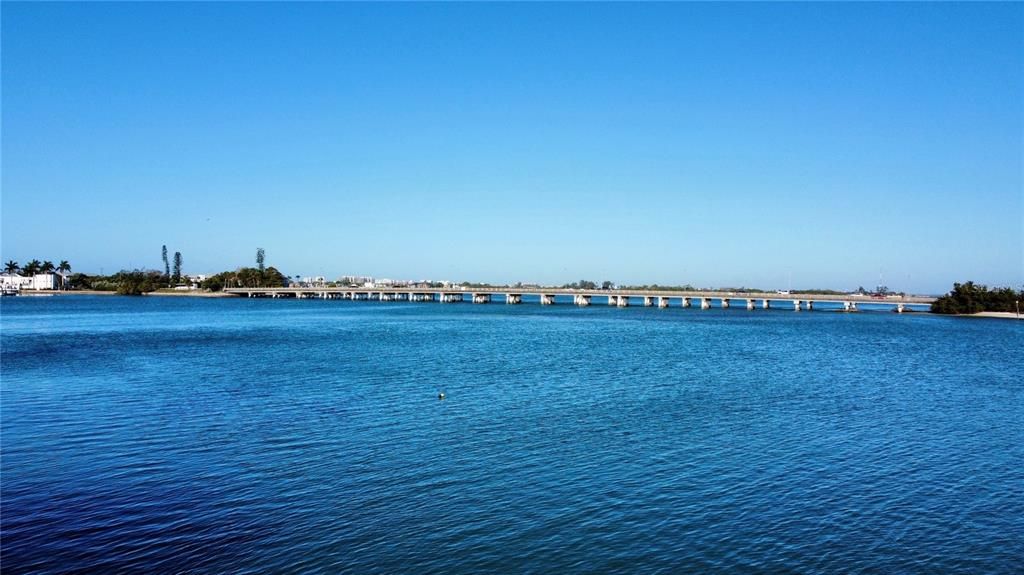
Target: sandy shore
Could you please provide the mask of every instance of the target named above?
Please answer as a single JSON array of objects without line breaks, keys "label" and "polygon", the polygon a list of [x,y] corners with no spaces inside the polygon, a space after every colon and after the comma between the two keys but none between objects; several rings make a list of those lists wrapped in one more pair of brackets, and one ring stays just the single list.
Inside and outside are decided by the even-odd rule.
[{"label": "sandy shore", "polygon": [[[113,291],[83,290],[70,290],[66,291],[56,290],[25,290],[17,297],[48,296],[99,295],[106,296],[113,296],[120,295]],[[225,298],[238,297],[231,294],[227,294],[220,292],[210,292],[198,291],[159,291],[142,294],[148,296],[196,297],[219,298]]]},{"label": "sandy shore", "polygon": [[974,314],[963,314],[957,317],[971,317],[992,318],[1015,319],[1024,319],[1024,314],[1018,315],[1013,312],[982,312]]},{"label": "sandy shore", "polygon": [[18,295],[18,297],[47,296],[59,295],[57,296],[72,295],[117,295],[116,292],[110,291],[84,290],[70,290],[66,291],[60,290],[23,290]]},{"label": "sandy shore", "polygon": [[156,291],[142,294],[148,296],[160,296],[183,297],[196,297],[219,298],[226,298],[239,297],[234,295],[221,292],[198,291]]}]

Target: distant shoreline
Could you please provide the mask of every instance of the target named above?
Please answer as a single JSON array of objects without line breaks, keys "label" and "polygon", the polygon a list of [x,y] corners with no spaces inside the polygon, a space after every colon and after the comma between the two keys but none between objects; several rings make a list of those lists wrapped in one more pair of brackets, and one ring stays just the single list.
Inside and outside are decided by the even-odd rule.
[{"label": "distant shoreline", "polygon": [[[19,295],[19,297],[46,296],[56,295],[60,296],[75,295],[89,295],[112,296],[122,295],[112,291],[86,290],[28,290]],[[192,297],[209,298],[235,298],[240,296],[228,293],[193,290],[188,291],[158,291],[143,293],[144,296]],[[939,316],[966,318],[1020,319],[1024,321],[1024,315],[1019,316],[1013,312],[981,312],[973,314],[934,314],[929,311],[916,311],[910,313],[922,313]],[[868,300],[866,303],[876,303]]]}]

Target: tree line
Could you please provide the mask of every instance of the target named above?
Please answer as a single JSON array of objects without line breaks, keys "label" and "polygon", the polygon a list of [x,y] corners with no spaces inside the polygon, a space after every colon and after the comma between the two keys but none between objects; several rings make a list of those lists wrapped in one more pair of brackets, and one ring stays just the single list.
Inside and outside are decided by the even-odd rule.
[{"label": "tree line", "polygon": [[1024,301],[1024,289],[1017,291],[1009,287],[989,288],[985,285],[975,284],[972,280],[965,283],[955,283],[952,291],[934,301],[931,306],[931,312],[941,314],[971,314],[985,311],[1004,312],[1015,312],[1019,302]]},{"label": "tree line", "polygon": [[33,259],[21,267],[17,261],[10,260],[4,264],[4,272],[8,274],[20,274],[26,276],[32,276],[39,273],[51,273],[55,271],[59,271],[63,274],[67,274],[72,268],[67,260],[62,260],[56,265],[50,260],[41,261],[37,259]]},{"label": "tree line", "polygon": [[288,278],[273,266],[267,267],[265,263],[265,250],[257,247],[256,256],[256,268],[244,267],[231,271],[227,271],[208,277],[200,286],[211,291],[220,291],[226,288],[251,287],[257,288],[262,287],[284,287],[288,285]]},{"label": "tree line", "polygon": [[232,271],[227,271],[208,277],[200,286],[212,291],[220,291],[226,288],[255,287],[285,287],[288,283],[287,277],[278,270],[271,266],[264,269],[245,267]]},{"label": "tree line", "polygon": [[[54,267],[53,262],[33,260],[23,267],[14,261],[8,261],[3,268],[8,273],[21,273],[30,275],[58,270],[65,273],[67,280],[66,286],[72,289],[116,292],[123,295],[139,295],[180,284],[185,277],[182,272],[183,255],[176,251],[171,258],[167,248],[164,244],[161,249],[162,270],[146,269],[123,270],[110,275],[77,273],[69,274],[71,267],[67,260]],[[285,287],[288,283],[288,278],[274,267],[265,266],[265,250],[258,248],[256,254],[256,267],[244,267],[231,271],[227,271],[208,277],[201,283],[201,287],[213,291],[219,291],[227,287]]]},{"label": "tree line", "polygon": [[[565,284],[561,286],[564,289],[576,289],[589,290],[600,289],[596,282],[589,280],[579,280],[575,282]],[[613,281],[607,280],[601,283],[600,288],[605,290],[614,289],[615,285]]]}]

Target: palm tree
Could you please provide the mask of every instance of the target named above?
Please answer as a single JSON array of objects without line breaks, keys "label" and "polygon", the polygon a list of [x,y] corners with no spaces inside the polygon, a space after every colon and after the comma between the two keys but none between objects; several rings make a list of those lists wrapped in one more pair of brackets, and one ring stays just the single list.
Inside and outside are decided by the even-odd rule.
[{"label": "palm tree", "polygon": [[5,265],[4,269],[6,274],[14,274],[20,269],[18,263],[10,259]]},{"label": "palm tree", "polygon": [[56,268],[52,262],[47,260],[48,261],[44,261],[39,270],[43,273],[49,273],[53,272]]},{"label": "palm tree", "polygon": [[72,268],[67,260],[62,260],[59,265],[57,269],[61,272],[61,276],[62,288],[66,289],[66,284],[68,272],[70,272]]},{"label": "palm tree", "polygon": [[22,268],[24,275],[29,276],[34,276],[39,271],[41,264],[40,260],[33,259]]}]

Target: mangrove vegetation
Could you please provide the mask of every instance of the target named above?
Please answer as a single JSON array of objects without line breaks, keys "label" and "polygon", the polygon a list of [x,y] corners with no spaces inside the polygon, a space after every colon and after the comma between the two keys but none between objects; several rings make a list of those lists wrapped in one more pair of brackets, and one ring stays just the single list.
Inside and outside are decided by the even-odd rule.
[{"label": "mangrove vegetation", "polygon": [[969,281],[965,283],[955,283],[952,291],[934,301],[931,306],[931,312],[941,314],[972,314],[982,312],[1015,312],[1019,304],[1024,298],[1024,289],[1017,291],[1008,287],[992,288]]}]

